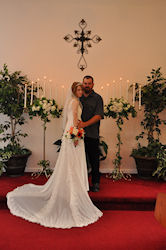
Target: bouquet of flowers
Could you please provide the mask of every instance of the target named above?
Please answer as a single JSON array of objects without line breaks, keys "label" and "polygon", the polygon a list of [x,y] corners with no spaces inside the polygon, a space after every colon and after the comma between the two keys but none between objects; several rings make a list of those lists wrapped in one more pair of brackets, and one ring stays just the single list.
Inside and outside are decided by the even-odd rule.
[{"label": "bouquet of flowers", "polygon": [[110,98],[110,102],[104,107],[104,113],[106,117],[111,117],[114,119],[116,119],[116,123],[118,128],[117,139],[117,145],[116,143],[117,148],[116,157],[113,161],[115,168],[112,173],[107,175],[107,176],[112,178],[115,180],[121,179],[122,178],[126,179],[131,176],[127,174],[126,173],[125,175],[121,169],[121,162],[122,158],[121,153],[121,145],[123,144],[121,140],[121,136],[122,126],[124,123],[124,119],[130,120],[129,119],[129,115],[133,117],[133,118],[136,117],[137,112],[136,111],[134,107],[135,106],[130,105],[130,103],[122,97],[120,98],[116,98],[114,99]]},{"label": "bouquet of flowers", "polygon": [[118,116],[122,118],[123,117],[127,119],[130,113],[132,117],[134,117],[136,116],[136,112],[134,106],[130,105],[130,103],[122,97],[120,99],[116,98],[114,99],[110,98],[110,100],[109,104],[104,106],[104,112],[106,117],[111,117],[117,120]]},{"label": "bouquet of flowers", "polygon": [[67,139],[71,139],[75,142],[80,141],[78,140],[84,139],[85,132],[83,128],[71,127],[70,128],[66,133],[65,136]]}]

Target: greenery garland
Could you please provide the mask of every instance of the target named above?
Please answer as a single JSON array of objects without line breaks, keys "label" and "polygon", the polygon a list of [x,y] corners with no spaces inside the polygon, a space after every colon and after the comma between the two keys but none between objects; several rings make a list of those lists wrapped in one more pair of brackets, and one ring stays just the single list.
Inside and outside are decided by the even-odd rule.
[{"label": "greenery garland", "polygon": [[38,116],[43,122],[43,159],[37,163],[42,167],[42,170],[37,172],[32,173],[32,176],[37,178],[38,177],[42,174],[43,174],[48,178],[52,173],[52,169],[48,166],[50,166],[50,164],[49,160],[46,160],[45,147],[46,127],[47,129],[46,124],[51,121],[50,119],[51,117],[56,118],[60,118],[60,117],[62,113],[62,108],[59,108],[55,100],[53,99],[48,99],[45,97],[35,99],[33,105],[29,108],[29,112],[30,118],[31,120],[34,116]]},{"label": "greenery garland", "polygon": [[104,112],[105,116],[110,118],[111,117],[116,120],[117,128],[118,128],[117,139],[117,145],[116,143],[117,148],[116,157],[113,161],[114,167],[115,167],[112,173],[107,175],[107,177],[113,178],[113,180],[118,180],[122,178],[127,179],[131,176],[127,174],[124,174],[122,170],[121,169],[121,165],[122,157],[120,153],[121,149],[122,142],[121,137],[122,126],[124,122],[124,119],[129,119],[129,117],[130,113],[132,117],[136,117],[137,112],[136,111],[134,107],[135,106],[130,105],[130,103],[122,97],[120,98],[114,98],[116,99],[111,98],[109,104],[104,106]]}]

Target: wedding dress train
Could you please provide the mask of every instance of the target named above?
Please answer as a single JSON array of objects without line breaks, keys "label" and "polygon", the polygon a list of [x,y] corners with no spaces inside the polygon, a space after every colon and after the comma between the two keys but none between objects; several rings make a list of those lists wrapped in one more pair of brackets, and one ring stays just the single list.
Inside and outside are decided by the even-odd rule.
[{"label": "wedding dress train", "polygon": [[52,175],[44,185],[26,184],[15,189],[7,194],[7,205],[13,215],[21,217],[29,221],[37,223],[46,227],[61,228],[82,227],[97,221],[103,214],[92,202],[88,194],[89,187],[85,152],[83,140],[80,140],[78,145],[75,148],[73,141],[72,141],[64,136],[66,132],[73,124],[75,114],[79,120],[81,116],[81,109],[73,97],[67,108],[67,121],[62,139],[62,143],[60,152]]}]

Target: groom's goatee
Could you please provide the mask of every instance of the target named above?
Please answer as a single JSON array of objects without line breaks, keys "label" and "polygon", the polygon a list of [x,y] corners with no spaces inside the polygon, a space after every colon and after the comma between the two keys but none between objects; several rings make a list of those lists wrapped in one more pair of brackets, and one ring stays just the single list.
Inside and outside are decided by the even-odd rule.
[{"label": "groom's goatee", "polygon": [[87,88],[84,88],[85,93],[87,93],[87,94],[91,92],[91,89],[89,87],[85,87]]}]

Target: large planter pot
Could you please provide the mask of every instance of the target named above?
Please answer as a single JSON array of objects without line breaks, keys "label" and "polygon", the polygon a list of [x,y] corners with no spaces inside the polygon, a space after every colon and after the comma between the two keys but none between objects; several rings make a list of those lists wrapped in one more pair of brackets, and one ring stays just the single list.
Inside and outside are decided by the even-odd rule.
[{"label": "large planter pot", "polygon": [[9,176],[13,177],[20,176],[24,175],[24,173],[26,165],[28,158],[32,153],[31,151],[27,150],[27,154],[21,155],[15,155],[10,158],[6,163],[5,161],[6,168],[5,166],[6,174]]},{"label": "large planter pot", "polygon": [[137,156],[133,156],[133,157],[135,160],[138,173],[139,177],[145,179],[149,179],[156,178],[152,176],[152,173],[157,169],[158,163],[157,159],[154,157],[149,157]]}]

